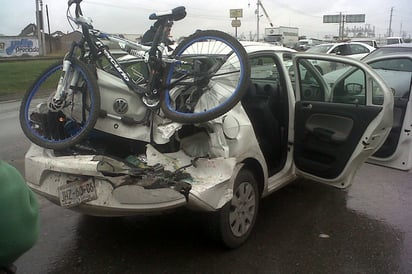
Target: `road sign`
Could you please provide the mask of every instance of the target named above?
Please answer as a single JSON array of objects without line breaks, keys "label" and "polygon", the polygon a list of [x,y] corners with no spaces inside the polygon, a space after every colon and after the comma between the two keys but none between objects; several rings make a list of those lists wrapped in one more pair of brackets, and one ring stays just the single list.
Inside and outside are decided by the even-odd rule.
[{"label": "road sign", "polygon": [[323,23],[340,23],[341,21],[341,15],[324,15],[323,18]]},{"label": "road sign", "polygon": [[347,23],[364,23],[365,21],[365,14],[350,14],[344,15],[338,14],[340,15],[324,15],[323,18],[323,23],[341,23],[341,19],[343,22],[343,20]]},{"label": "road sign", "polygon": [[243,17],[243,9],[230,9],[230,18],[239,18]]},{"label": "road sign", "polygon": [[236,19],[237,20],[232,20],[231,24],[233,28],[234,27],[240,27],[241,25],[241,21]]},{"label": "road sign", "polygon": [[365,14],[348,14],[350,15],[346,15],[345,18],[346,23],[364,23],[365,21]]}]

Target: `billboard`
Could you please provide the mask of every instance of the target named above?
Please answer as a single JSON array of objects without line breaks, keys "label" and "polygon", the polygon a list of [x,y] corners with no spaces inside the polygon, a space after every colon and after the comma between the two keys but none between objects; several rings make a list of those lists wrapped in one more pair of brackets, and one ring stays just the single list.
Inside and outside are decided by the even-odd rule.
[{"label": "billboard", "polygon": [[350,15],[346,15],[345,18],[346,23],[364,23],[365,21],[365,14],[348,14]]},{"label": "billboard", "polygon": [[323,18],[323,23],[341,23],[341,15],[324,15]]},{"label": "billboard", "polygon": [[29,56],[39,56],[39,50],[38,39],[31,37],[0,37],[0,57],[6,57]]},{"label": "billboard", "polygon": [[243,17],[243,9],[230,9],[230,18],[239,18]]},{"label": "billboard", "polygon": [[365,21],[365,14],[352,14],[342,15],[338,14],[340,15],[324,15],[323,18],[323,23],[341,23],[341,20],[343,20],[347,23],[364,23]]}]

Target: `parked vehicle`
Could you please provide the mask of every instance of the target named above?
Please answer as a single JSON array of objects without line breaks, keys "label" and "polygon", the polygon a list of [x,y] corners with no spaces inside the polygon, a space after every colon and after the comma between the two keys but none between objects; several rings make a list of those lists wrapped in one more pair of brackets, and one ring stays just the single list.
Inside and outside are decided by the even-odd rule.
[{"label": "parked vehicle", "polygon": [[[360,60],[363,57],[375,50],[375,48],[366,44],[357,42],[344,42],[340,43],[328,43],[315,46],[305,52],[312,53],[332,54],[334,55],[345,56]],[[337,64],[326,62],[319,62],[315,64],[319,71],[323,74],[327,73],[334,70],[338,69]]]},{"label": "parked vehicle", "polygon": [[[393,97],[392,93],[377,73],[364,63],[344,57],[297,53],[287,48],[255,44],[244,44],[250,60],[250,84],[242,100],[228,112],[213,120],[195,124],[182,124],[169,120],[159,113],[155,118],[152,126],[139,127],[106,117],[98,118],[113,126],[105,127],[106,131],[94,129],[81,143],[64,150],[48,149],[32,144],[25,157],[25,173],[28,185],[37,193],[60,206],[94,216],[119,216],[160,213],[183,207],[198,211],[210,212],[210,223],[216,230],[222,243],[231,248],[238,247],[247,240],[255,224],[260,200],[299,177],[304,177],[340,188],[348,187],[358,167],[383,144],[391,128]],[[338,63],[342,62],[365,78],[361,84],[354,83],[349,74],[330,85],[312,64],[320,60]],[[116,76],[99,72],[98,83],[108,87],[101,90],[101,97],[112,97],[113,105],[121,98],[126,105],[136,99],[110,89],[107,80],[115,81]],[[369,99],[355,104],[334,100],[338,94],[355,92]],[[153,137],[145,140],[137,138],[144,134]],[[230,82],[230,74],[221,76]],[[379,88],[379,95],[374,93],[375,88]]]},{"label": "parked vehicle", "polygon": [[319,45],[323,43],[323,41],[318,39],[300,39],[297,43],[295,47],[294,48],[299,51],[305,51],[310,48],[314,46]]},{"label": "parked vehicle", "polygon": [[387,37],[386,39],[386,43],[387,45],[396,44],[400,44],[404,43],[404,41],[402,37]]}]

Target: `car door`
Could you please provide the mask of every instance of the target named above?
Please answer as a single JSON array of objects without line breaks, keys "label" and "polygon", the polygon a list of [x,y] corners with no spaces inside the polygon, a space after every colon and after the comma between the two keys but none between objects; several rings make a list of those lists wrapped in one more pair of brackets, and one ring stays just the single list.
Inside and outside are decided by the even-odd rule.
[{"label": "car door", "polygon": [[[373,153],[381,146],[389,132],[392,125],[392,117],[393,95],[380,76],[368,66],[350,58],[332,56],[328,57],[322,56],[297,54],[294,59],[294,66],[296,78],[296,84],[295,91],[296,95],[294,125],[293,157],[297,175],[305,177],[343,188],[348,186],[357,168]],[[336,70],[323,75],[313,66],[320,61],[325,62],[331,62],[330,67],[336,67]]]},{"label": "car door", "polygon": [[411,94],[412,84],[412,59],[411,55],[397,55],[388,57],[381,57],[367,61],[367,62],[385,81],[394,93],[394,109],[393,126],[386,140],[380,149],[374,153],[369,161],[373,163],[387,166],[403,170],[407,170],[412,169],[412,145],[411,141],[412,117],[412,98]]}]

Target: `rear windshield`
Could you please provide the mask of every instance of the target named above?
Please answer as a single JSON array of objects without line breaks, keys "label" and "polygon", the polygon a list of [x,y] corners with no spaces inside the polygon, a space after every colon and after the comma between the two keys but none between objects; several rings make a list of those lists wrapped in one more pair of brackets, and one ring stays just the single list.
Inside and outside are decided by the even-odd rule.
[{"label": "rear windshield", "polygon": [[392,88],[395,92],[395,97],[403,98],[405,99],[409,98],[410,88],[411,90],[412,70],[412,60],[408,58],[395,58],[393,59],[388,59],[374,62],[369,64],[383,78],[390,88]]},{"label": "rear windshield", "polygon": [[316,53],[327,53],[327,51],[334,45],[319,45],[315,46],[307,50],[307,52]]},{"label": "rear windshield", "polygon": [[412,52],[412,47],[383,47],[378,49],[377,49],[366,56],[363,60],[366,61],[369,59],[380,56],[392,54],[390,53],[401,53]]}]

